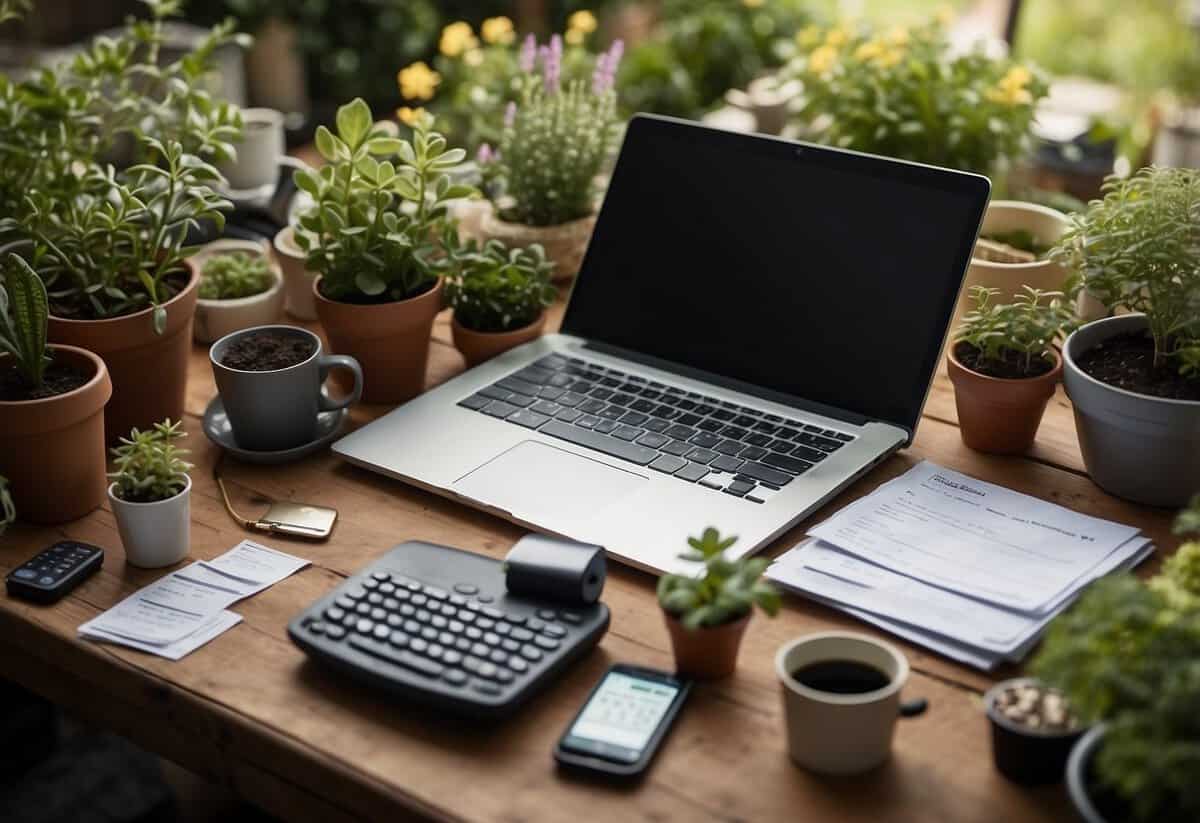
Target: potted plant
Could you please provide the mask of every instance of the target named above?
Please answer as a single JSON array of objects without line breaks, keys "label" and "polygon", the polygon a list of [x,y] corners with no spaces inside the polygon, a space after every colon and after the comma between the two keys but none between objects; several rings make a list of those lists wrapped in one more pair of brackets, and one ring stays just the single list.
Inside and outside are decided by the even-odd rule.
[{"label": "potted plant", "polygon": [[399,403],[423,391],[432,324],[442,307],[443,275],[453,269],[454,225],[446,216],[447,201],[474,193],[474,188],[452,184],[445,171],[463,160],[465,151],[447,148],[445,138],[428,130],[430,119],[424,116],[416,124],[411,142],[394,137],[387,127],[375,124],[365,101],[357,99],[337,110],[337,136],[322,126],[316,132],[316,146],[328,163],[319,170],[297,170],[295,183],[314,198],[314,206],[301,217],[297,240],[307,253],[307,267],[320,275],[312,286],[317,313],[335,352],[354,356],[364,372],[364,401],[372,403]]},{"label": "potted plant", "polygon": [[[40,248],[35,268],[46,284],[50,300],[49,341],[89,349],[104,358],[115,389],[106,417],[110,442],[132,426],[182,414],[198,276],[186,263],[185,233],[205,220],[222,223],[221,210],[231,206],[211,190],[222,178],[208,161],[226,158],[241,126],[237,109],[210,96],[204,82],[216,49],[234,38],[230,22],[217,27],[190,53],[162,66],[157,61],[166,38],[165,22],[180,6],[172,0],[148,0],[151,20],[132,20],[118,38],[99,38],[77,56],[18,83],[0,77],[0,120],[6,137],[0,155],[0,241],[16,243],[23,255]],[[122,141],[135,149],[135,164],[118,171],[104,161]]]},{"label": "potted plant", "polygon": [[459,273],[447,281],[447,299],[453,309],[452,332],[454,342],[470,367],[539,336],[545,323],[545,309],[553,303],[558,291],[550,282],[551,265],[538,245],[509,251],[499,241],[491,240],[478,249],[474,247],[460,258],[461,267]]},{"label": "potted plant", "polygon": [[597,177],[611,158],[619,125],[613,79],[624,48],[619,40],[597,60],[591,83],[562,80],[563,45],[558,34],[538,50],[532,37],[526,40],[520,55],[521,98],[506,107],[501,138],[496,152],[485,147],[479,157],[494,209],[481,215],[478,230],[482,239],[497,239],[512,248],[540,244],[554,265],[555,278],[568,278],[578,271],[595,223]]},{"label": "potted plant", "polygon": [[152,430],[140,431],[135,428],[112,451],[115,469],[108,492],[128,563],[145,568],[156,568],[174,564],[187,555],[190,547],[190,492],[192,485],[188,472],[194,467],[182,459],[188,452],[175,446],[174,441],[186,436],[179,422],[168,421],[154,424]]},{"label": "potted plant", "polygon": [[1063,348],[1065,389],[1073,404],[1083,460],[1093,480],[1110,493],[1150,505],[1179,506],[1200,486],[1200,170],[1147,168],[1126,179],[1111,178],[1105,183],[1103,199],[1093,201],[1085,213],[1076,216],[1054,253],[1077,272],[1078,288],[1100,300],[1109,310],[1132,312],[1087,323],[1072,334]]},{"label": "potted plant", "polygon": [[1062,362],[1053,344],[1074,325],[1074,315],[1061,292],[1045,292],[1026,286],[1011,304],[992,304],[1001,291],[976,285],[969,291],[976,308],[966,316],[955,336],[955,342],[947,356],[948,374],[954,388],[960,431],[963,441],[974,450],[1000,454],[1019,454],[1031,447],[1047,404],[1062,375]]},{"label": "potted plant", "polygon": [[756,605],[772,618],[778,612],[781,602],[780,594],[771,584],[760,579],[771,560],[764,558],[745,558],[730,561],[723,552],[736,542],[736,537],[723,538],[715,528],[709,527],[700,536],[687,539],[691,550],[680,555],[683,560],[703,564],[703,572],[698,576],[668,574],[661,577],[656,590],[673,646],[677,671],[695,678],[712,679],[728,676],[734,671],[741,640]]},{"label": "potted plant", "polygon": [[16,518],[16,509],[10,493],[7,479],[0,475],[0,535],[2,535],[8,526],[15,522]]},{"label": "potted plant", "polygon": [[281,314],[285,297],[282,274],[260,243],[238,240],[218,240],[207,245],[192,258],[201,273],[194,325],[194,339],[200,343],[210,343],[234,331],[275,322]]},{"label": "potted plant", "polygon": [[984,707],[991,725],[994,761],[998,770],[1008,778],[1025,785],[1056,783],[1062,780],[1070,752],[1086,730],[1072,711],[1069,702],[1061,692],[1032,678],[1016,678],[996,683],[984,696]]},{"label": "potted plant", "polygon": [[[1190,542],[1164,563],[1161,573],[1144,584],[1129,574],[1097,581],[1068,612],[1054,620],[1032,667],[1039,677],[1062,690],[1085,721],[1098,723],[1074,747],[1067,768],[1068,791],[1078,814],[1088,823],[1124,823],[1128,821],[1182,822],[1200,820],[1200,797],[1195,778],[1200,772],[1200,713],[1196,709],[1200,678],[1196,663],[1200,658],[1200,542]],[[1191,528],[1200,527],[1200,498],[1193,502]],[[1176,530],[1188,528],[1189,521],[1182,516]]]},{"label": "potted plant", "polygon": [[11,480],[11,497],[27,520],[40,523],[59,523],[77,519],[101,505],[104,499],[105,473],[104,408],[113,390],[103,360],[90,352],[70,346],[46,346],[48,299],[44,285],[23,257],[9,253],[0,276],[0,473]]}]

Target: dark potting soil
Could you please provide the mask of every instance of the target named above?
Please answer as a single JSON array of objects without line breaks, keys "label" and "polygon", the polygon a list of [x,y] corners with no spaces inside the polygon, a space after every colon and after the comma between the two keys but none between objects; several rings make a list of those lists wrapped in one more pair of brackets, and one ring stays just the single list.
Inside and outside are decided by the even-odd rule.
[{"label": "dark potting soil", "polygon": [[980,350],[966,341],[960,341],[955,345],[954,353],[959,362],[968,369],[984,376],[1003,379],[1029,379],[1042,376],[1053,370],[1054,363],[1043,358],[1033,359],[1030,369],[1026,370],[1021,355],[1007,350],[1002,351],[1003,359],[999,361],[991,358],[985,359],[980,358]]},{"label": "dark potting soil", "polygon": [[1114,336],[1083,353],[1077,360],[1078,367],[1088,375],[1108,385],[1140,394],[1176,400],[1200,401],[1200,378],[1188,378],[1179,374],[1176,364],[1171,362],[1156,369],[1153,364],[1154,344],[1149,334],[1139,331]]},{"label": "dark potting soil", "polygon": [[30,388],[14,366],[9,366],[0,371],[0,402],[18,402],[45,399],[70,392],[86,384],[91,378],[91,374],[67,365],[51,364],[44,371],[42,385],[35,389]]},{"label": "dark potting soil", "polygon": [[305,361],[315,353],[315,345],[311,339],[284,333],[268,332],[260,332],[241,337],[229,345],[221,356],[221,364],[229,368],[246,371],[271,371],[283,369]]},{"label": "dark potting soil", "polygon": [[[111,319],[108,317],[100,317],[95,311],[90,301],[86,299],[80,300],[52,300],[50,304],[50,314],[61,319],[72,320],[84,320]],[[190,274],[186,270],[168,275],[163,281],[163,304],[178,295],[188,285]],[[143,311],[150,307],[149,303],[141,303],[124,312],[110,317],[118,317]]]}]

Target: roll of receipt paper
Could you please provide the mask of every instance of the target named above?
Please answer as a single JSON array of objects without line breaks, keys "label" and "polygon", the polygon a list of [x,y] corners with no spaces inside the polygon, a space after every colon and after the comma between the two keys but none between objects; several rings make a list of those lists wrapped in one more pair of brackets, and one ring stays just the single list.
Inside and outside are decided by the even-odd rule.
[{"label": "roll of receipt paper", "polygon": [[509,592],[516,595],[549,599],[567,603],[590,604],[598,600],[603,589],[606,573],[605,553],[602,547],[536,534],[530,534],[518,540],[505,559],[506,585]]}]

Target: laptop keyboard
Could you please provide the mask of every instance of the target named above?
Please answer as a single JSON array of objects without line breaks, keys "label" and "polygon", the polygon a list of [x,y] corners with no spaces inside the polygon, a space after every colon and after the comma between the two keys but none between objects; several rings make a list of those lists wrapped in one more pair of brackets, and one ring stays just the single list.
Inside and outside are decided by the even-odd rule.
[{"label": "laptop keyboard", "polygon": [[458,405],[673,477],[760,504],[855,437],[850,434],[764,412],[571,357],[550,354],[460,401]]}]

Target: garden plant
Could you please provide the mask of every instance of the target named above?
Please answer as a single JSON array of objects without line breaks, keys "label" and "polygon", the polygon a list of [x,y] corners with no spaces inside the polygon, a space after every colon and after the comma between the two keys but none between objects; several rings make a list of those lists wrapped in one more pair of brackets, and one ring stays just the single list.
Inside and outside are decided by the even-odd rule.
[{"label": "garden plant", "polygon": [[679,555],[685,561],[703,563],[705,572],[700,576],[668,574],[660,578],[657,589],[659,602],[665,612],[677,619],[688,630],[716,627],[735,622],[749,615],[756,604],[769,616],[776,616],[781,604],[780,594],[772,585],[761,578],[771,560],[762,557],[731,560],[725,556],[725,551],[736,543],[738,537],[722,537],[717,529],[709,527],[698,537],[687,538],[690,550]]},{"label": "garden plant", "polygon": [[1053,369],[1057,359],[1051,351],[1077,324],[1076,314],[1061,292],[1046,292],[1026,286],[1010,305],[993,302],[1001,291],[976,285],[969,294],[975,305],[955,334],[956,346],[955,355],[963,365],[983,375],[1005,378],[1037,377]]},{"label": "garden plant", "polygon": [[454,311],[454,318],[466,328],[474,331],[492,333],[508,332],[527,326],[537,320],[556,297],[558,291],[550,282],[551,265],[538,245],[510,250],[494,239],[478,247],[473,241],[459,257],[461,267],[459,273],[447,282],[447,299]]},{"label": "garden plant", "polygon": [[274,281],[268,261],[264,256],[236,251],[229,253],[217,254],[208,259],[203,266],[199,295],[203,299],[224,300],[244,298],[260,294],[270,288]]},{"label": "garden plant", "polygon": [[133,503],[151,503],[170,499],[181,493],[187,485],[187,475],[194,466],[185,461],[188,451],[175,445],[176,441],[187,436],[180,423],[167,420],[146,431],[132,430],[112,452],[115,471],[110,476],[113,482],[115,495],[121,500]]}]

